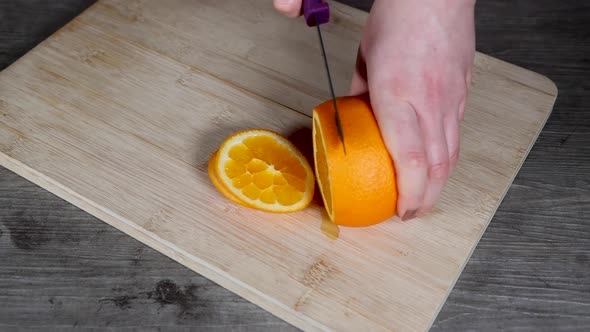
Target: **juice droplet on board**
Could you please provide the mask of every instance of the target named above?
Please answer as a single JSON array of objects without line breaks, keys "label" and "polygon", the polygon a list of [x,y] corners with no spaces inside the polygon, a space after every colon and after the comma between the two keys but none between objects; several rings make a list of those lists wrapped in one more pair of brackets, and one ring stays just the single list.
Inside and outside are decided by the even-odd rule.
[{"label": "juice droplet on board", "polygon": [[322,218],[321,229],[322,233],[332,240],[334,240],[338,239],[339,235],[339,229],[338,225],[334,224],[329,217],[325,209],[322,209],[321,212]]}]

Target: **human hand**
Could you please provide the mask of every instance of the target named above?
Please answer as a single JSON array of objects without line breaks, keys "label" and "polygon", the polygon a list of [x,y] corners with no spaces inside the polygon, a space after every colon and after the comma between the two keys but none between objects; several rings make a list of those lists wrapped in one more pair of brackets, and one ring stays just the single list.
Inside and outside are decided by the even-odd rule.
[{"label": "human hand", "polygon": [[[475,50],[474,15],[475,0],[424,0],[418,1],[396,0],[375,0],[360,43],[356,69],[351,84],[350,95],[368,94],[385,143],[395,163],[399,193],[397,210],[403,221],[432,210],[435,205],[459,157],[459,124],[463,117]],[[288,16],[300,15],[301,0],[273,0],[278,11]]]},{"label": "human hand", "polygon": [[463,117],[475,50],[474,15],[475,0],[424,0],[418,1],[396,0],[375,0],[360,43],[356,70],[352,80],[350,93],[354,95],[369,92],[371,103],[385,143],[395,162],[399,192],[398,213],[404,221],[427,212],[434,207],[459,157],[459,125]]},{"label": "human hand", "polygon": [[301,15],[302,5],[302,0],[273,0],[273,4],[276,10],[285,15],[289,17],[295,17]]}]

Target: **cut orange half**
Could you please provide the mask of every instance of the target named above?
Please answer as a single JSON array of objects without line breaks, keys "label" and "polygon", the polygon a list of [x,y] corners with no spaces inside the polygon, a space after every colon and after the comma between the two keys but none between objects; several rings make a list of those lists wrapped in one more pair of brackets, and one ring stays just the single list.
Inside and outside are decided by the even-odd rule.
[{"label": "cut orange half", "polygon": [[359,227],[373,225],[384,221],[396,214],[397,193],[395,173],[393,162],[382,138],[378,125],[370,107],[367,96],[336,98],[344,136],[345,154],[342,143],[339,138],[335,120],[335,112],[332,99],[317,106],[313,111],[313,130],[312,128],[316,177],[326,210],[331,220],[338,225]]},{"label": "cut orange half", "polygon": [[288,140],[279,134],[269,130],[261,129],[252,129],[235,133],[225,140],[217,152],[212,155],[209,164],[209,174],[212,182],[225,197],[236,203],[249,207],[269,212],[282,213],[298,211],[308,206],[313,196],[315,181],[313,171],[308,162],[298,149]]}]

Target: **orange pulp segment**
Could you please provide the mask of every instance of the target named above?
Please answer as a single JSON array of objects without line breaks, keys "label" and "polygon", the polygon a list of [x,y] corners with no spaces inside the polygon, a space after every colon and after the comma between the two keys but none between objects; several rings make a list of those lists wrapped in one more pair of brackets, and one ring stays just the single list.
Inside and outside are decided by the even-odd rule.
[{"label": "orange pulp segment", "polygon": [[211,158],[209,173],[212,181],[222,194],[232,201],[242,205],[270,212],[283,213],[298,211],[309,205],[313,196],[315,180],[313,171],[305,158],[293,144],[279,134],[269,130],[261,129],[252,129],[235,133],[228,138]]}]

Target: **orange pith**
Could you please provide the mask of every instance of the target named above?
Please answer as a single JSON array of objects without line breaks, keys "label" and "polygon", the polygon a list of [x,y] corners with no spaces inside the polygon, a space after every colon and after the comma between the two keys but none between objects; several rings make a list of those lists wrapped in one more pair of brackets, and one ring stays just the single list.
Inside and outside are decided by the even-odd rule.
[{"label": "orange pith", "polygon": [[270,212],[284,213],[300,210],[309,205],[313,196],[315,182],[313,172],[306,159],[287,139],[272,131],[260,129],[253,129],[239,132],[234,134],[227,139],[210,159],[209,172],[212,181],[222,194],[234,202],[242,205]]},{"label": "orange pith", "polygon": [[338,108],[344,134],[345,154],[337,132],[333,104],[331,100],[318,105],[313,112],[313,133],[314,155],[317,182],[328,214],[335,224],[354,227],[370,226],[384,221],[396,214],[397,192],[393,162],[383,140],[377,123],[366,96],[337,98]]},{"label": "orange pith", "polygon": [[238,198],[232,193],[220,182],[219,177],[216,172],[216,168],[215,166],[217,161],[217,157],[218,151],[216,151],[210,159],[208,167],[208,172],[212,181],[215,186],[225,197],[238,204],[249,207],[249,205],[242,201]]}]

